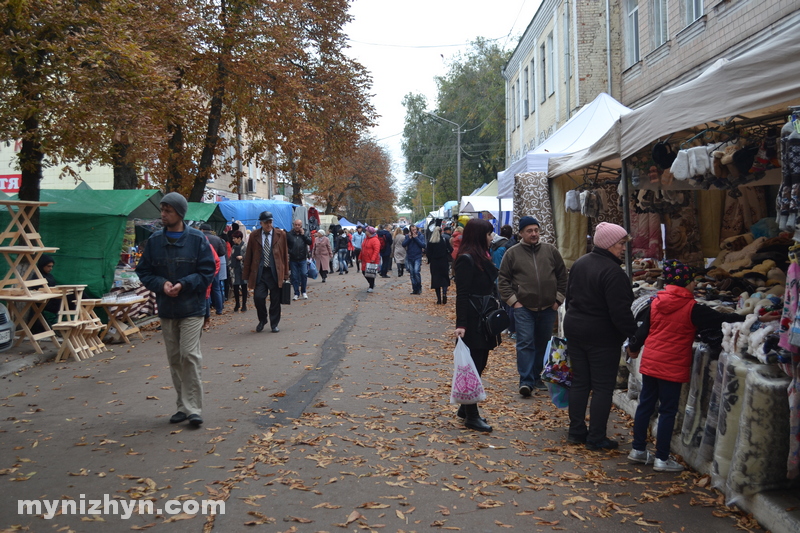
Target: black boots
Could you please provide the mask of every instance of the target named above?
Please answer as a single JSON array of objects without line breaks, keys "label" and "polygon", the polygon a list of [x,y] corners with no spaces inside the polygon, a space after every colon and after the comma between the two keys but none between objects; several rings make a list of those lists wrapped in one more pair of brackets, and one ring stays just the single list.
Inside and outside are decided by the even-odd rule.
[{"label": "black boots", "polygon": [[441,293],[441,289],[437,287],[435,290],[437,298],[436,304],[442,304]]},{"label": "black boots", "polygon": [[447,304],[447,289],[448,288],[444,287],[442,289],[442,304],[445,305]]},{"label": "black boots", "polygon": [[480,416],[477,404],[471,404],[467,405],[464,405],[465,419],[465,426],[470,429],[483,432],[492,432],[492,427],[486,423],[484,419],[480,417]]},{"label": "black boots", "polygon": [[402,264],[398,264],[398,277],[402,277],[404,272],[404,265]]}]

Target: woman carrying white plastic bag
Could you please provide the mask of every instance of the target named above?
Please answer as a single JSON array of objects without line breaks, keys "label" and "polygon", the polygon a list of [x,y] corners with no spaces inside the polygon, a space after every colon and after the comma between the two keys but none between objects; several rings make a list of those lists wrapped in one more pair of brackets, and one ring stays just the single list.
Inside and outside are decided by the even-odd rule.
[{"label": "woman carrying white plastic bag", "polygon": [[[459,347],[468,348],[463,353],[470,359],[479,379],[469,381],[480,386],[480,377],[488,362],[489,352],[500,343],[500,336],[489,333],[484,326],[475,306],[472,301],[495,293],[498,270],[490,259],[489,245],[493,228],[490,222],[480,219],[472,219],[466,225],[454,266],[456,289],[456,325],[455,334],[458,340],[454,354],[458,362]],[[473,402],[455,401],[462,404],[458,411],[458,416],[465,418],[465,426],[476,431],[491,432],[493,428],[480,415],[477,403],[485,399],[485,391],[482,397],[478,396]]]}]

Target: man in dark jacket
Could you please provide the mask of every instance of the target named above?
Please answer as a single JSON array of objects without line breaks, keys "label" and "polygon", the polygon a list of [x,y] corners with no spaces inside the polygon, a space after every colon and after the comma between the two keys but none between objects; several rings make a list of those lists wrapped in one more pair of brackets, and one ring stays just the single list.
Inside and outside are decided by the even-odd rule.
[{"label": "man in dark jacket", "polygon": [[502,257],[498,285],[502,300],[514,309],[515,324],[517,336],[516,341],[517,363],[519,378],[519,393],[524,397],[529,397],[533,389],[547,390],[541,378],[546,347],[551,337],[558,309],[565,297],[567,285],[567,269],[557,248],[551,244],[540,242],[540,225],[536,217],[526,216],[519,220],[521,243],[508,249]]},{"label": "man in dark jacket", "polygon": [[409,228],[409,233],[405,238],[402,245],[407,251],[405,264],[409,274],[412,285],[412,295],[420,295],[422,290],[421,276],[420,272],[422,255],[426,245],[425,238],[416,226],[412,225]]},{"label": "man in dark jacket", "polygon": [[202,360],[200,341],[206,308],[206,290],[214,278],[215,260],[207,239],[201,232],[185,225],[183,221],[188,205],[184,197],[174,191],[164,196],[161,201],[161,217],[163,229],[153,234],[147,242],[136,272],[141,282],[156,295],[163,336],[174,387],[177,393],[177,411],[170,419],[170,423],[179,423],[188,420],[195,428],[203,423],[201,416],[203,392],[201,376]]},{"label": "man in dark jacket", "polygon": [[293,300],[298,300],[302,294],[302,299],[308,299],[306,290],[308,275],[308,252],[312,242],[310,236],[303,230],[303,221],[299,219],[293,221],[292,231],[287,233],[287,242],[291,275],[291,281],[294,292]]},{"label": "man in dark jacket", "polygon": [[377,236],[380,240],[381,246],[380,250],[381,262],[380,276],[384,278],[388,278],[388,271],[391,267],[392,258],[391,257],[391,252],[393,240],[391,232],[387,230],[387,224],[382,224],[377,232]]}]

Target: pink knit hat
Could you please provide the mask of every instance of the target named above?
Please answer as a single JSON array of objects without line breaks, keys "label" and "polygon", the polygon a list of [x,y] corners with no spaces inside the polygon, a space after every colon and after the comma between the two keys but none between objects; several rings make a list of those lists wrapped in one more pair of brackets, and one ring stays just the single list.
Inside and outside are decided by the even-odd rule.
[{"label": "pink knit hat", "polygon": [[624,239],[629,240],[628,232],[622,227],[618,225],[606,222],[601,222],[596,228],[593,241],[595,246],[604,249],[608,249],[615,244]]}]

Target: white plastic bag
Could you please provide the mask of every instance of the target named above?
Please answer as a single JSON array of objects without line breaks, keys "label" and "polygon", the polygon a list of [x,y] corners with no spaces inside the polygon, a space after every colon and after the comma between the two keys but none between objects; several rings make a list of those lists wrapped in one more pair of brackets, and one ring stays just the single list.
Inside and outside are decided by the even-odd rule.
[{"label": "white plastic bag", "polygon": [[450,404],[475,404],[486,400],[486,393],[483,387],[481,380],[471,356],[469,349],[459,336],[454,352],[454,374],[452,382]]}]

